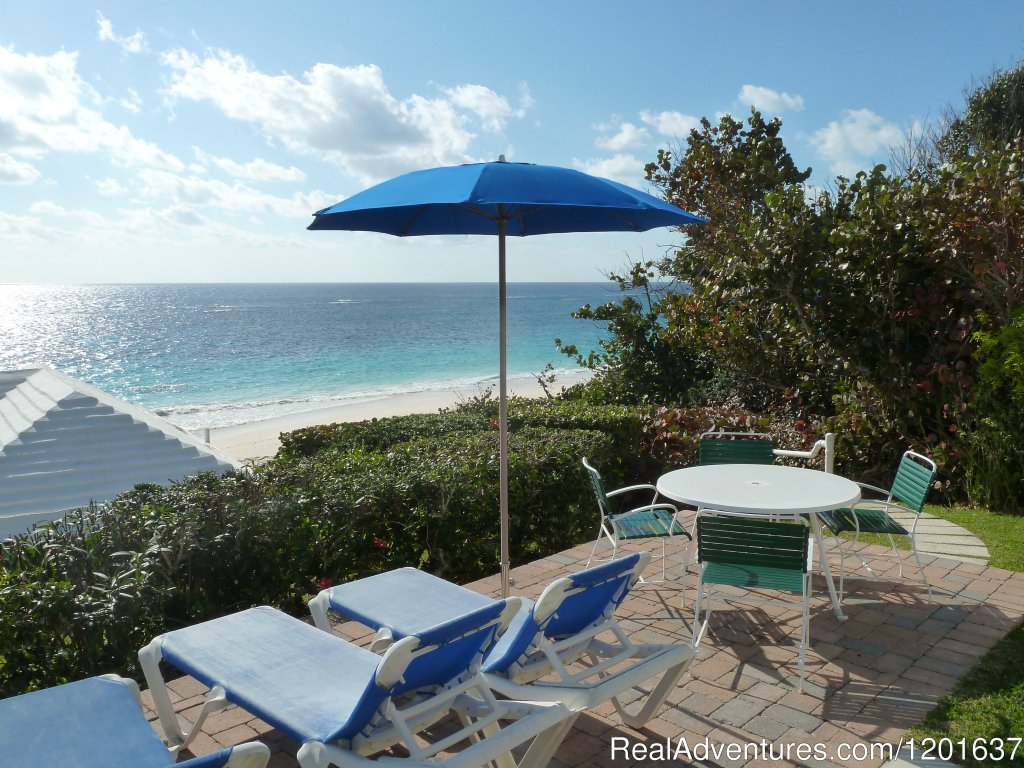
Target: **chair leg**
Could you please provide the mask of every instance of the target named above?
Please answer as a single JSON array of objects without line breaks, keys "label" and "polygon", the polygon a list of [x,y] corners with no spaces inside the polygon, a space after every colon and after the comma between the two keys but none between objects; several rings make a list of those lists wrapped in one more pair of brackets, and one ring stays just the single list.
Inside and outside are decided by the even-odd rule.
[{"label": "chair leg", "polygon": [[612,703],[626,726],[636,729],[641,729],[657,713],[668,696],[676,686],[680,678],[688,669],[692,663],[692,658],[666,671],[639,711],[634,714],[627,713],[617,696],[612,698]]},{"label": "chair leg", "polygon": [[555,753],[566,737],[576,721],[579,713],[574,713],[557,724],[536,736],[519,762],[518,768],[546,768],[552,760]]},{"label": "chair leg", "polygon": [[690,539],[685,548],[682,563],[680,567],[680,611],[685,610],[685,601],[687,586],[688,569],[691,561],[692,551],[694,547],[694,542]]},{"label": "chair leg", "polygon": [[607,527],[603,519],[602,520],[592,551],[585,568],[589,568],[591,563],[595,558],[596,552],[603,536],[610,544],[612,548],[612,553],[608,560],[612,560],[616,559],[618,543],[618,537],[613,534]]},{"label": "chair leg", "polygon": [[893,535],[890,533],[887,535],[892,553],[897,559],[899,570],[898,574],[900,579],[904,579],[903,563],[904,559],[900,554],[895,542]]},{"label": "chair leg", "polygon": [[927,599],[930,604],[932,601],[932,590],[922,563],[919,556],[914,538],[911,535],[910,539],[912,550],[912,552],[917,564],[922,582],[925,584],[927,592]]},{"label": "chair leg", "polygon": [[805,661],[806,651],[809,645],[809,621],[810,575],[806,574],[804,578],[804,585],[802,607],[802,622],[798,664],[799,678],[799,684],[798,689],[801,694],[804,690],[805,670]]},{"label": "chair leg", "polygon": [[701,624],[700,619],[701,604],[704,599],[704,586],[703,581],[698,574],[698,583],[695,601],[694,616],[694,623],[692,629],[692,635],[691,644],[695,650],[703,637],[707,628],[711,615],[710,596],[707,597],[708,603],[706,610],[703,624]]}]

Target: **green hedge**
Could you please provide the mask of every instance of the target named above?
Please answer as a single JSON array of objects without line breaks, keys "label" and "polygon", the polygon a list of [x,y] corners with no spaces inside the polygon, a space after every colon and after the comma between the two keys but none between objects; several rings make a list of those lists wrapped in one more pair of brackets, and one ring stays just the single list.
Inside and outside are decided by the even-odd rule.
[{"label": "green hedge", "polygon": [[[305,599],[327,580],[337,582],[405,565],[420,566],[459,582],[496,572],[498,557],[497,432],[489,430],[418,437],[382,449],[327,447],[310,456],[283,455],[250,471],[218,476],[203,475],[167,488],[141,485],[106,507],[81,510],[34,542],[21,539],[0,544],[0,697],[105,672],[136,674],[136,651],[157,633],[257,604],[272,604],[302,616]],[[596,514],[578,457],[587,455],[600,465],[612,465],[619,451],[613,437],[597,431],[522,427],[510,436],[511,535],[513,566],[555,552],[595,534]]]},{"label": "green hedge", "polygon": [[417,414],[356,422],[318,425],[282,434],[279,455],[288,458],[309,457],[326,448],[362,448],[375,451],[415,438],[465,432],[485,431],[492,419],[487,415],[480,413],[443,413],[439,414]]},{"label": "green hedge", "polygon": [[[490,399],[467,404],[456,411],[437,414],[420,414],[310,427],[282,435],[280,457],[291,459],[314,456],[323,449],[344,450],[357,448],[378,451],[402,442],[424,437],[492,431],[497,428],[497,403]],[[645,476],[649,464],[645,442],[646,409],[616,405],[597,405],[551,398],[536,399],[512,397],[508,407],[510,433],[527,428],[598,430],[611,438],[616,452],[610,471],[628,478]]]}]

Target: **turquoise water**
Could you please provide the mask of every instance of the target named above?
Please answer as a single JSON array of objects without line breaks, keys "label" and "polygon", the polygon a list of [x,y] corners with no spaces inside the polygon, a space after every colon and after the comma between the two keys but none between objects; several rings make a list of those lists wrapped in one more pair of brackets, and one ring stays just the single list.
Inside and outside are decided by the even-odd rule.
[{"label": "turquoise water", "polygon": [[[498,367],[498,304],[495,284],[458,283],[454,284],[217,284],[40,286],[36,285],[0,285],[0,371],[46,364],[160,414],[186,429],[229,425],[356,400],[451,387],[495,384]],[[599,324],[571,319],[570,313],[586,303],[603,303],[621,296],[609,283],[515,283],[508,286],[508,354],[510,378],[531,378],[550,361],[558,370],[575,367],[554,349],[556,336],[587,350],[595,346],[602,330]]]}]

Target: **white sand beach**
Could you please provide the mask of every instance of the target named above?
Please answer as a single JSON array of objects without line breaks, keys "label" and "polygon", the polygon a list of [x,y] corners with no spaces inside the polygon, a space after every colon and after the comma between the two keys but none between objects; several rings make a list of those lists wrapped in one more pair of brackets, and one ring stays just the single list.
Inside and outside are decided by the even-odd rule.
[{"label": "white sand beach", "polygon": [[[259,460],[273,456],[279,448],[281,433],[315,425],[357,421],[418,413],[435,413],[441,408],[450,407],[480,394],[480,389],[452,388],[402,394],[359,401],[232,426],[210,429],[209,444],[240,461]],[[509,385],[509,396],[539,397],[544,391],[536,381],[518,379]],[[588,379],[590,371],[559,373],[552,392]]]}]

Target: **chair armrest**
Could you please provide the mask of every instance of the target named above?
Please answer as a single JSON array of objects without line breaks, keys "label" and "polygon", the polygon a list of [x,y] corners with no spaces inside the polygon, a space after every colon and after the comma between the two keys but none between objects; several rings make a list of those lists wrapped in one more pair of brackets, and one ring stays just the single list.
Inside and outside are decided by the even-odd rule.
[{"label": "chair armrest", "polygon": [[615,519],[631,515],[635,513],[653,511],[657,509],[663,509],[671,511],[674,515],[680,511],[674,504],[662,502],[649,504],[634,508],[624,512],[614,515]]},{"label": "chair armrest", "polygon": [[651,484],[639,484],[635,485],[624,487],[605,493],[606,497],[611,497],[625,493],[643,490],[648,490],[656,493],[657,491],[656,487]]},{"label": "chair armrest", "polygon": [[856,483],[862,490],[866,490],[874,492],[886,497],[890,496],[890,490],[884,489],[878,487],[863,483],[858,482]]},{"label": "chair armrest", "polygon": [[862,506],[869,509],[878,509],[879,506],[883,507],[883,510],[887,515],[891,509],[908,513],[916,517],[920,515],[920,512],[895,502],[886,500],[877,500],[867,499],[856,502],[851,507],[856,509]]}]

